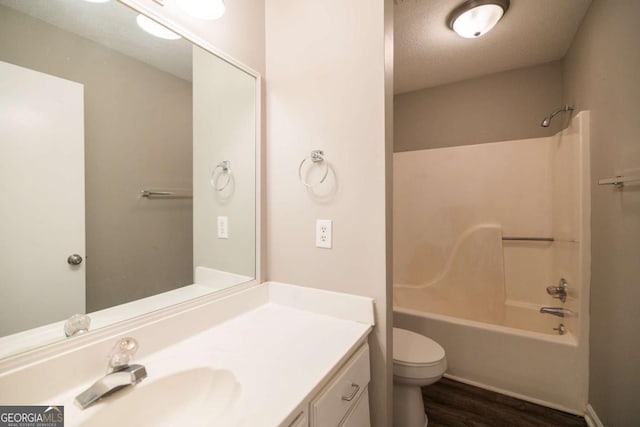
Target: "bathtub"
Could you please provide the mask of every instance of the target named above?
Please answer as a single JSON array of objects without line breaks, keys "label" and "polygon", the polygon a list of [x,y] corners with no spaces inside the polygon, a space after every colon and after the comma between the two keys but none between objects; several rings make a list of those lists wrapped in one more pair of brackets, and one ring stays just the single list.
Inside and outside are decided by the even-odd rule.
[{"label": "bathtub", "polygon": [[500,317],[504,324],[500,324],[494,319],[474,320],[438,313],[431,313],[397,304],[397,295],[402,295],[403,289],[395,288],[394,293],[394,326],[420,333],[437,341],[446,351],[448,369],[445,377],[549,407],[580,415],[584,414],[587,397],[587,367],[586,352],[581,351],[578,340],[570,330],[564,335],[554,334],[551,326],[559,321],[552,316],[542,316],[532,307],[506,304]]}]

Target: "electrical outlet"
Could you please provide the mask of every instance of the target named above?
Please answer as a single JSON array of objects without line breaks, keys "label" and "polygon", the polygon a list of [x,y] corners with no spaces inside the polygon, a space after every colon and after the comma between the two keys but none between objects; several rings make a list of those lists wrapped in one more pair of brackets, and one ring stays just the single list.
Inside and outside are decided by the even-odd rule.
[{"label": "electrical outlet", "polygon": [[316,220],[316,247],[323,248],[332,249],[332,220]]},{"label": "electrical outlet", "polygon": [[228,217],[226,216],[218,216],[217,219],[217,237],[221,239],[228,239],[229,235],[228,234]]}]

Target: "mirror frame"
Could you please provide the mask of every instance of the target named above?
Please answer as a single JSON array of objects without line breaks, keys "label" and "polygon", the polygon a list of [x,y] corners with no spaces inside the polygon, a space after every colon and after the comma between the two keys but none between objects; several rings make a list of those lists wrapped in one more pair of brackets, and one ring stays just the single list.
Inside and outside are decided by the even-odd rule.
[{"label": "mirror frame", "polygon": [[264,219],[262,214],[264,210],[263,199],[263,153],[262,78],[261,74],[217,48],[185,27],[160,15],[139,0],[117,0],[122,6],[144,15],[175,32],[187,41],[199,47],[252,76],[256,81],[255,94],[256,103],[255,120],[256,131],[255,146],[255,231],[255,276],[252,280],[185,301],[167,306],[157,310],[120,321],[80,335],[41,345],[16,353],[0,359],[0,374],[43,359],[55,356],[75,348],[132,330],[167,317],[171,317],[216,300],[264,283],[263,271],[264,259],[263,245]]}]

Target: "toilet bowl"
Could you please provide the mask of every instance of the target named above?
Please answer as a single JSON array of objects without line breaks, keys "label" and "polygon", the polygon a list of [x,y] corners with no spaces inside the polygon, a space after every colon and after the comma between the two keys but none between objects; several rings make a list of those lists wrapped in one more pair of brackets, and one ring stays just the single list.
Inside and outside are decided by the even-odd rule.
[{"label": "toilet bowl", "polygon": [[393,328],[393,363],[394,385],[394,427],[426,427],[428,422],[424,409],[421,387],[435,383],[441,378],[446,370],[446,359],[444,349],[436,342],[422,335],[406,330],[398,328]]}]

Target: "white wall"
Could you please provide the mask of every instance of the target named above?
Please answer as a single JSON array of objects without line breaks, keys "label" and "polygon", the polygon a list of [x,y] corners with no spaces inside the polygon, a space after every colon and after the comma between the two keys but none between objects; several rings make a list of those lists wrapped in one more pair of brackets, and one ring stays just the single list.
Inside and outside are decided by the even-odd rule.
[{"label": "white wall", "polygon": [[[390,427],[392,396],[390,338],[391,317],[387,283],[386,196],[386,155],[391,137],[385,138],[390,123],[385,124],[390,112],[389,84],[385,88],[386,42],[391,41],[389,21],[387,10],[391,2],[360,0],[343,1],[287,0],[271,0],[266,4],[267,132],[267,203],[268,225],[267,264],[269,280],[279,281],[373,297],[376,302],[376,326],[370,340],[372,359],[371,407],[373,426]],[[297,172],[300,161],[314,149],[323,149],[332,171],[324,184],[308,191],[298,180]],[[333,249],[319,249],[314,246],[315,219],[333,219]]]},{"label": "white wall", "polygon": [[[193,72],[194,122],[193,149],[194,267],[201,266],[255,278],[256,211],[255,200],[256,161],[256,78],[199,48],[193,47]],[[228,238],[224,239],[217,236],[217,216],[226,216],[228,220]],[[214,182],[218,188],[226,187],[219,192],[210,183],[212,171],[223,161],[231,161],[231,178],[218,167],[214,174]]]}]

